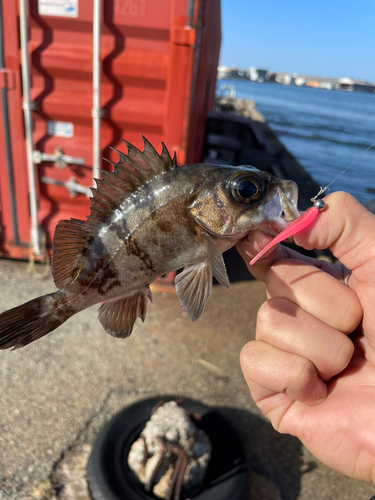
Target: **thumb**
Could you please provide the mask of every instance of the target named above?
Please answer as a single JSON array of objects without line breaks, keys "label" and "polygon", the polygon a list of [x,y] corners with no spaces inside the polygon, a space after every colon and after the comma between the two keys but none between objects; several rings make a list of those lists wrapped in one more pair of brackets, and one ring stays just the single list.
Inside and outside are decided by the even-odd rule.
[{"label": "thumb", "polygon": [[375,233],[375,216],[366,209],[356,200],[351,196],[342,192],[330,194],[325,200],[327,208],[318,215],[316,223],[311,229],[307,229],[295,236],[295,243],[307,249],[315,248],[320,249],[328,247],[346,268],[352,271],[347,283],[356,293],[363,309],[362,331],[364,335],[360,340],[367,359],[375,366]]},{"label": "thumb", "polygon": [[[296,234],[294,238],[296,244],[308,250],[329,248],[334,255],[342,264],[353,272],[357,278],[367,282],[371,275],[375,279],[374,261],[375,257],[375,217],[354,198],[349,194],[342,192],[335,192],[324,199],[326,206],[325,210],[318,214],[317,222],[309,228]],[[370,276],[367,272],[372,269]]]}]

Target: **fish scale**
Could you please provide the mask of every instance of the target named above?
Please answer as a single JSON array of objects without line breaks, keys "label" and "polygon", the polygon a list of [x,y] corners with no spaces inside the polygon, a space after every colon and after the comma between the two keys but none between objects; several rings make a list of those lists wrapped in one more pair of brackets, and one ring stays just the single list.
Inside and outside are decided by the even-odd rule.
[{"label": "fish scale", "polygon": [[160,156],[147,140],[144,138],[144,151],[139,150],[125,141],[128,148],[127,156],[118,150],[119,160],[113,164],[113,172],[104,172],[93,191],[90,214],[85,221],[74,219],[58,222],[53,242],[52,270],[55,283],[59,290],[0,314],[0,349],[22,347],[54,330],[73,315],[94,304],[100,303],[98,318],[105,330],[113,336],[123,338],[130,335],[137,317],[145,320],[148,302],[151,298],[150,285],[160,276],[176,270],[183,269],[175,278],[176,291],[181,304],[193,321],[199,318],[211,291],[213,275],[224,287],[230,288],[222,253],[234,245],[250,231],[259,228],[272,235],[277,234],[299,215],[297,208],[297,186],[291,181],[283,181],[249,166],[236,167],[201,164],[177,166],[176,155],[172,158],[163,143]]}]

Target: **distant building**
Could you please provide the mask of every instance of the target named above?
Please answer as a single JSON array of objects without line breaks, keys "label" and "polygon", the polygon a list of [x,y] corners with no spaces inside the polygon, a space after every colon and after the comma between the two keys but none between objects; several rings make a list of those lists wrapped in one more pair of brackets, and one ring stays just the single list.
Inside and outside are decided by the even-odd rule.
[{"label": "distant building", "polygon": [[309,79],[307,80],[306,81],[306,86],[309,87],[316,88],[320,88],[320,81],[319,81],[316,79]]},{"label": "distant building", "polygon": [[334,86],[333,82],[329,81],[322,81],[320,84],[320,88],[322,88],[328,90],[332,90]]},{"label": "distant building", "polygon": [[246,71],[237,68],[233,68],[231,72],[231,76],[235,78],[243,78],[247,79],[247,76]]},{"label": "distant building", "polygon": [[276,78],[277,74],[273,72],[267,72],[266,76],[266,80],[269,82],[276,82]]},{"label": "distant building", "polygon": [[236,68],[230,68],[226,66],[222,65],[219,65],[218,68],[217,77],[218,79],[229,78],[247,78],[247,74],[245,71],[235,67]]},{"label": "distant building", "polygon": [[220,79],[227,78],[231,75],[230,74],[231,69],[224,65],[219,65],[218,67],[217,78]]},{"label": "distant building", "polygon": [[299,86],[303,86],[306,85],[306,78],[302,76],[299,76],[295,78],[295,85]]},{"label": "distant building", "polygon": [[288,85],[295,85],[295,82],[296,78],[298,75],[294,73],[295,74],[287,73],[278,73],[275,78],[276,82],[281,84]]},{"label": "distant building", "polygon": [[260,69],[255,67],[250,67],[248,71],[248,76],[251,81],[264,82],[268,71],[264,69]]},{"label": "distant building", "polygon": [[357,91],[373,93],[375,92],[375,85],[368,82],[366,82],[355,80],[346,77],[338,80],[338,81],[335,88],[342,90],[351,91],[349,92]]},{"label": "distant building", "polygon": [[299,75],[295,80],[295,84],[298,86],[305,86],[313,88],[319,88],[327,90],[332,90],[335,86],[339,80],[333,78],[319,77],[313,77],[305,75]]}]

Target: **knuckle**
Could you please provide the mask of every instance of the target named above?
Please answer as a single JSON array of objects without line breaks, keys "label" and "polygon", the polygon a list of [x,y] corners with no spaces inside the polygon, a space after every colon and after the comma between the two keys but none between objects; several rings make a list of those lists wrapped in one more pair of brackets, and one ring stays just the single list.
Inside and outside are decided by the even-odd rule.
[{"label": "knuckle", "polygon": [[294,269],[293,265],[294,261],[292,260],[282,260],[277,262],[271,267],[266,276],[266,287],[268,292],[270,296],[280,297],[281,296],[288,296],[290,291],[290,282],[294,273]]},{"label": "knuckle", "polygon": [[312,362],[304,358],[296,358],[293,374],[293,382],[296,389],[299,394],[304,394],[308,393],[310,389],[314,387],[317,376],[317,372],[315,367]]},{"label": "knuckle", "polygon": [[260,346],[258,341],[251,341],[246,344],[242,349],[240,353],[240,364],[246,378],[251,378],[252,374],[256,372],[258,369],[259,364],[259,360],[261,356],[261,351]]},{"label": "knuckle", "polygon": [[266,328],[273,324],[272,323],[272,317],[274,312],[270,306],[270,299],[263,303],[258,310],[257,317],[257,328],[262,327],[262,328]]},{"label": "knuckle", "polygon": [[259,355],[258,342],[256,341],[251,341],[246,344],[242,349],[240,353],[240,358],[241,364],[243,363],[250,367],[254,366],[256,363],[257,359]]},{"label": "knuckle", "polygon": [[351,340],[347,337],[344,337],[342,345],[338,352],[336,359],[337,369],[336,373],[338,373],[345,369],[348,365],[353,355],[354,351],[354,345]]},{"label": "knuckle", "polygon": [[352,205],[354,201],[355,202],[357,203],[354,197],[348,193],[341,191],[336,191],[338,192],[331,193],[330,196],[330,200],[335,202],[334,203],[338,206],[346,206]]},{"label": "knuckle", "polygon": [[278,325],[280,318],[280,314],[291,313],[294,306],[288,299],[282,298],[271,298],[264,302],[261,306],[258,311],[257,316],[257,323],[259,328],[266,329],[273,328]]},{"label": "knuckle", "polygon": [[330,380],[334,376],[342,372],[348,365],[354,353],[354,345],[350,339],[341,333],[340,338],[337,344],[333,345],[331,350],[327,351],[325,357],[318,360],[316,364],[319,368],[320,373],[324,380]]},{"label": "knuckle", "polygon": [[266,276],[266,288],[268,297],[279,297],[285,295],[285,288],[289,286],[284,280],[283,276],[280,275],[279,269],[271,268],[268,272]]},{"label": "knuckle", "polygon": [[271,283],[271,285],[275,279],[279,284],[280,279],[286,282],[290,281],[291,272],[293,272],[293,266],[297,261],[293,259],[284,260],[280,260],[273,264],[267,274],[266,279],[266,284]]},{"label": "knuckle", "polygon": [[357,298],[355,300],[351,300],[344,309],[342,313],[341,322],[341,331],[348,334],[353,332],[360,322],[362,318],[363,314],[362,308]]}]

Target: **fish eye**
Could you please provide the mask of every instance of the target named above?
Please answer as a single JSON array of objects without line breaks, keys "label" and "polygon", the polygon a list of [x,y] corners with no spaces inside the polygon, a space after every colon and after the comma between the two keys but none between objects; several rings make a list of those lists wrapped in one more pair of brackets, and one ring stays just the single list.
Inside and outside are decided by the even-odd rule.
[{"label": "fish eye", "polygon": [[248,173],[240,172],[233,176],[229,183],[229,193],[235,201],[245,204],[249,204],[260,200],[263,196],[265,189],[265,183],[263,179],[258,175],[254,173]]}]

